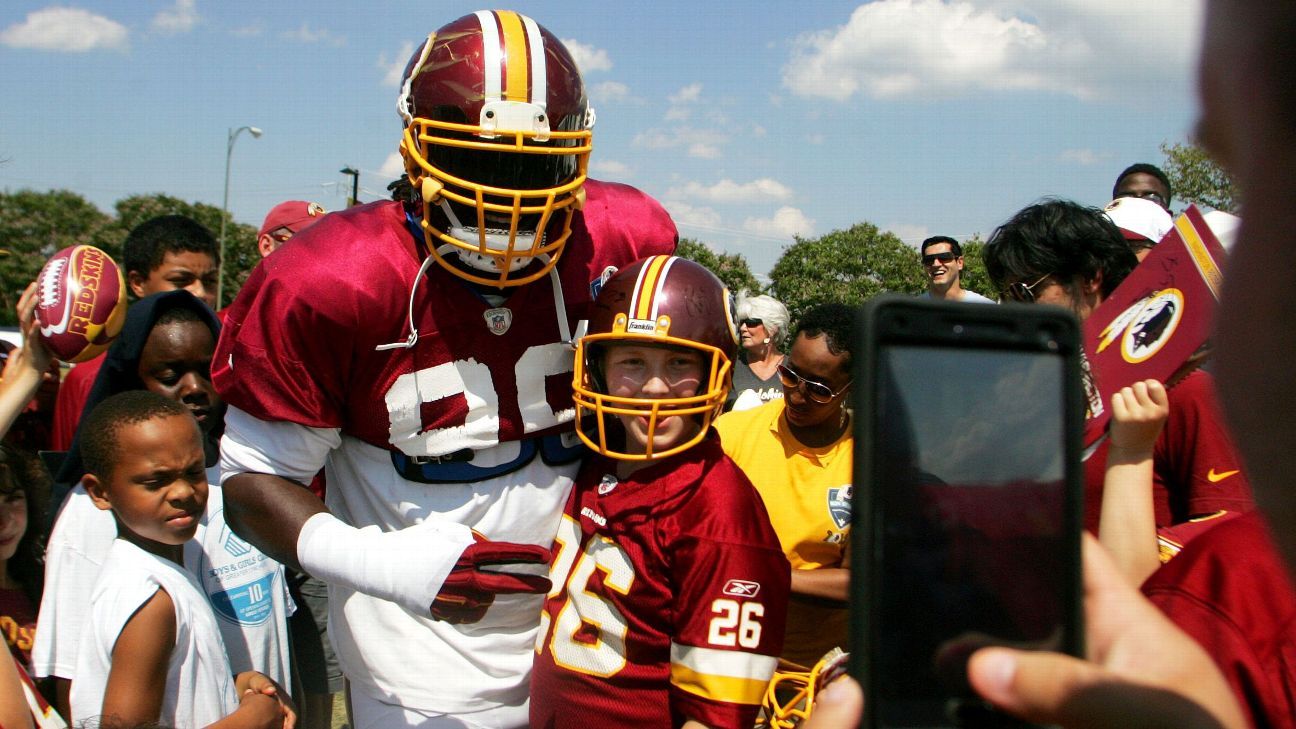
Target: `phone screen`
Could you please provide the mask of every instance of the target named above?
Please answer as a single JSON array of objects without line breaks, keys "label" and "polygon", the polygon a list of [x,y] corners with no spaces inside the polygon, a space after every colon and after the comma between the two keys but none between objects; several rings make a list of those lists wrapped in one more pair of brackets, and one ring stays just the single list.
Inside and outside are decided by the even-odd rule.
[{"label": "phone screen", "polygon": [[882,343],[877,349],[873,479],[874,587],[868,622],[874,625],[870,658],[877,726],[946,726],[961,699],[975,696],[965,682],[966,659],[975,648],[993,644],[1064,651],[1072,637],[1066,634],[1074,604],[1074,536],[1067,514],[1067,361],[1057,352]]}]

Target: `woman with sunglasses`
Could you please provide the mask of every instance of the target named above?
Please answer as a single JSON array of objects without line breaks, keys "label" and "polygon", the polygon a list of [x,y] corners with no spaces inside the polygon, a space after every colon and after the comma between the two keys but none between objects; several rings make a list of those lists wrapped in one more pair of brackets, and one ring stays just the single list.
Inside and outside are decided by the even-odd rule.
[{"label": "woman with sunglasses", "polygon": [[802,667],[811,667],[831,648],[844,645],[846,640],[849,537],[853,439],[849,403],[852,375],[852,328],[854,309],[842,304],[823,304],[804,314],[787,361],[777,366],[784,396],[753,409],[725,414],[715,421],[726,453],[743,469],[761,495],[792,569],[791,594],[782,659]]},{"label": "woman with sunglasses", "polygon": [[782,303],[768,295],[749,296],[744,292],[737,297],[735,309],[740,337],[741,350],[734,366],[733,385],[723,410],[745,410],[784,396],[779,384],[777,368],[785,359],[781,349],[789,323],[789,312]]}]

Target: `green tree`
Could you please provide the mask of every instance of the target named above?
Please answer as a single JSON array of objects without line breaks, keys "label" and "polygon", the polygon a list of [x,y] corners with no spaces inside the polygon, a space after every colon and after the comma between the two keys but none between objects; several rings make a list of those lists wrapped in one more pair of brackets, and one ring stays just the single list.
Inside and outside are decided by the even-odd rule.
[{"label": "green tree", "polygon": [[965,266],[960,278],[962,288],[976,292],[993,300],[998,296],[989,278],[984,261],[984,252],[985,244],[977,234],[962,245]]},{"label": "green tree", "polygon": [[40,192],[21,190],[13,193],[0,193],[0,245],[10,253],[0,258],[0,324],[12,325],[17,323],[14,307],[24,288],[34,280],[48,258],[65,247],[83,244],[96,244],[97,234],[111,219],[86,199],[74,192],[63,190]]},{"label": "green tree", "polygon": [[702,242],[691,238],[684,238],[679,241],[676,251],[677,256],[699,263],[714,273],[734,293],[745,290],[755,294],[762,293],[763,289],[751,271],[748,263],[742,254],[718,253]]},{"label": "green tree", "polygon": [[1163,168],[1170,181],[1174,198],[1185,203],[1191,203],[1236,214],[1238,206],[1238,192],[1230,176],[1202,147],[1189,143],[1173,144],[1162,143],[1160,148],[1165,157]]},{"label": "green tree", "polygon": [[837,230],[815,239],[796,238],[796,242],[785,250],[771,272],[771,293],[788,307],[794,322],[808,309],[820,303],[837,302],[855,305],[884,292],[921,293],[926,285],[918,252],[890,232],[880,232],[876,226],[862,221],[846,230]]}]

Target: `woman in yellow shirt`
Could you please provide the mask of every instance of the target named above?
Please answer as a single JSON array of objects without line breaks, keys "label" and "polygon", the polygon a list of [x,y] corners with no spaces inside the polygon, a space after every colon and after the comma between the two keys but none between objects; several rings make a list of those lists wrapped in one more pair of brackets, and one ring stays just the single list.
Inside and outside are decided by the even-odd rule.
[{"label": "woman in yellow shirt", "polygon": [[829,649],[846,643],[848,566],[853,443],[849,402],[852,373],[852,343],[853,307],[826,303],[804,314],[787,361],[778,367],[785,397],[750,410],[725,414],[715,421],[726,453],[746,472],[765,502],[773,526],[792,567],[791,594],[783,659],[804,666],[813,666]]}]

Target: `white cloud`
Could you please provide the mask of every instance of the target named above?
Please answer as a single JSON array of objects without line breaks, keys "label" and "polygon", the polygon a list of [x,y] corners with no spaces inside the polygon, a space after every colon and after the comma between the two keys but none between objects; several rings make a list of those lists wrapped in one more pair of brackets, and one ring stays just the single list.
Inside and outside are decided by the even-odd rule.
[{"label": "white cloud", "polygon": [[613,65],[606,51],[578,41],[564,38],[563,43],[571,54],[576,63],[578,68],[583,74],[598,71],[608,71],[612,69]]},{"label": "white cloud", "polygon": [[392,152],[385,160],[379,170],[379,175],[386,179],[392,179],[404,175],[405,171],[403,158],[399,152]]},{"label": "white cloud", "polygon": [[712,144],[701,142],[690,144],[687,150],[687,156],[700,159],[717,159],[722,156],[722,152],[718,146]]},{"label": "white cloud", "polygon": [[610,159],[597,159],[590,162],[591,171],[601,178],[605,176],[609,178],[625,179],[633,175],[633,170],[627,165],[619,161]]},{"label": "white cloud", "polygon": [[775,200],[786,200],[792,196],[792,190],[778,181],[768,178],[761,178],[745,183],[738,183],[728,179],[723,179],[713,185],[707,186],[697,182],[689,182],[683,186],[671,188],[667,193],[667,198],[701,200],[724,204],[754,203]]},{"label": "white cloud", "polygon": [[384,71],[383,85],[393,87],[400,86],[405,68],[414,51],[414,43],[407,41],[401,47],[394,57],[389,59],[386,53],[381,53],[376,66]]},{"label": "white cloud", "polygon": [[280,34],[282,38],[306,44],[327,43],[336,46],[345,45],[346,41],[345,36],[335,36],[330,30],[313,28],[304,20],[296,30],[286,31]]},{"label": "white cloud", "polygon": [[[664,121],[683,122],[693,117],[693,107],[699,104],[703,87],[701,83],[695,82],[680,89],[675,93],[668,96],[670,104],[664,115]],[[705,148],[718,153],[718,146],[709,143]],[[691,155],[695,156],[706,156],[704,155]]]},{"label": "white cloud", "polygon": [[1068,149],[1063,151],[1057,156],[1060,162],[1072,164],[1080,166],[1091,166],[1107,160],[1112,156],[1108,153],[1099,153],[1089,149]]},{"label": "white cloud", "polygon": [[[926,99],[1005,90],[1047,91],[1087,99],[1121,95],[1132,99],[1179,79],[1178,71],[1194,54],[1202,0],[1143,0],[1137,4],[1113,0],[878,0],[858,6],[844,26],[801,35],[793,41],[793,52],[783,74],[783,85],[794,94],[844,101],[858,94],[875,98],[921,97]],[[1137,49],[1137,57],[1155,62],[1131,62],[1130,49]]]},{"label": "white cloud", "polygon": [[629,87],[624,83],[613,81],[605,81],[590,87],[589,92],[591,97],[601,102],[605,101],[610,102],[631,100]]},{"label": "white cloud", "polygon": [[249,25],[233,29],[231,32],[235,37],[252,37],[262,35],[266,29],[263,23],[258,20]]},{"label": "white cloud", "polygon": [[654,150],[683,148],[689,156],[706,159],[714,159],[721,156],[723,145],[728,141],[725,136],[715,131],[681,126],[669,129],[653,128],[640,133],[632,140],[632,146]]},{"label": "white cloud", "polygon": [[701,83],[693,83],[682,88],[674,94],[668,97],[670,102],[676,105],[698,102],[703,87]]},{"label": "white cloud", "polygon": [[712,208],[703,206],[699,207],[677,200],[667,200],[662,203],[677,225],[710,228],[717,228],[722,222],[720,214]]},{"label": "white cloud", "polygon": [[125,50],[129,47],[128,32],[125,26],[104,16],[77,8],[51,7],[29,13],[23,22],[11,25],[0,32],[0,43],[8,47],[63,52],[86,52],[94,50]]},{"label": "white cloud", "polygon": [[197,12],[195,0],[176,0],[174,7],[161,9],[151,21],[151,27],[155,30],[167,34],[176,34],[189,32],[196,26],[201,19]]},{"label": "white cloud", "polygon": [[908,246],[915,248],[921,245],[921,242],[930,236],[929,229],[924,225],[900,223],[895,223],[885,227],[885,229],[892,233]]},{"label": "white cloud", "polygon": [[784,206],[775,211],[771,218],[747,218],[743,224],[743,229],[752,233],[772,237],[791,238],[795,236],[806,237],[813,235],[814,231],[815,221],[809,218],[799,209],[788,206]]}]

